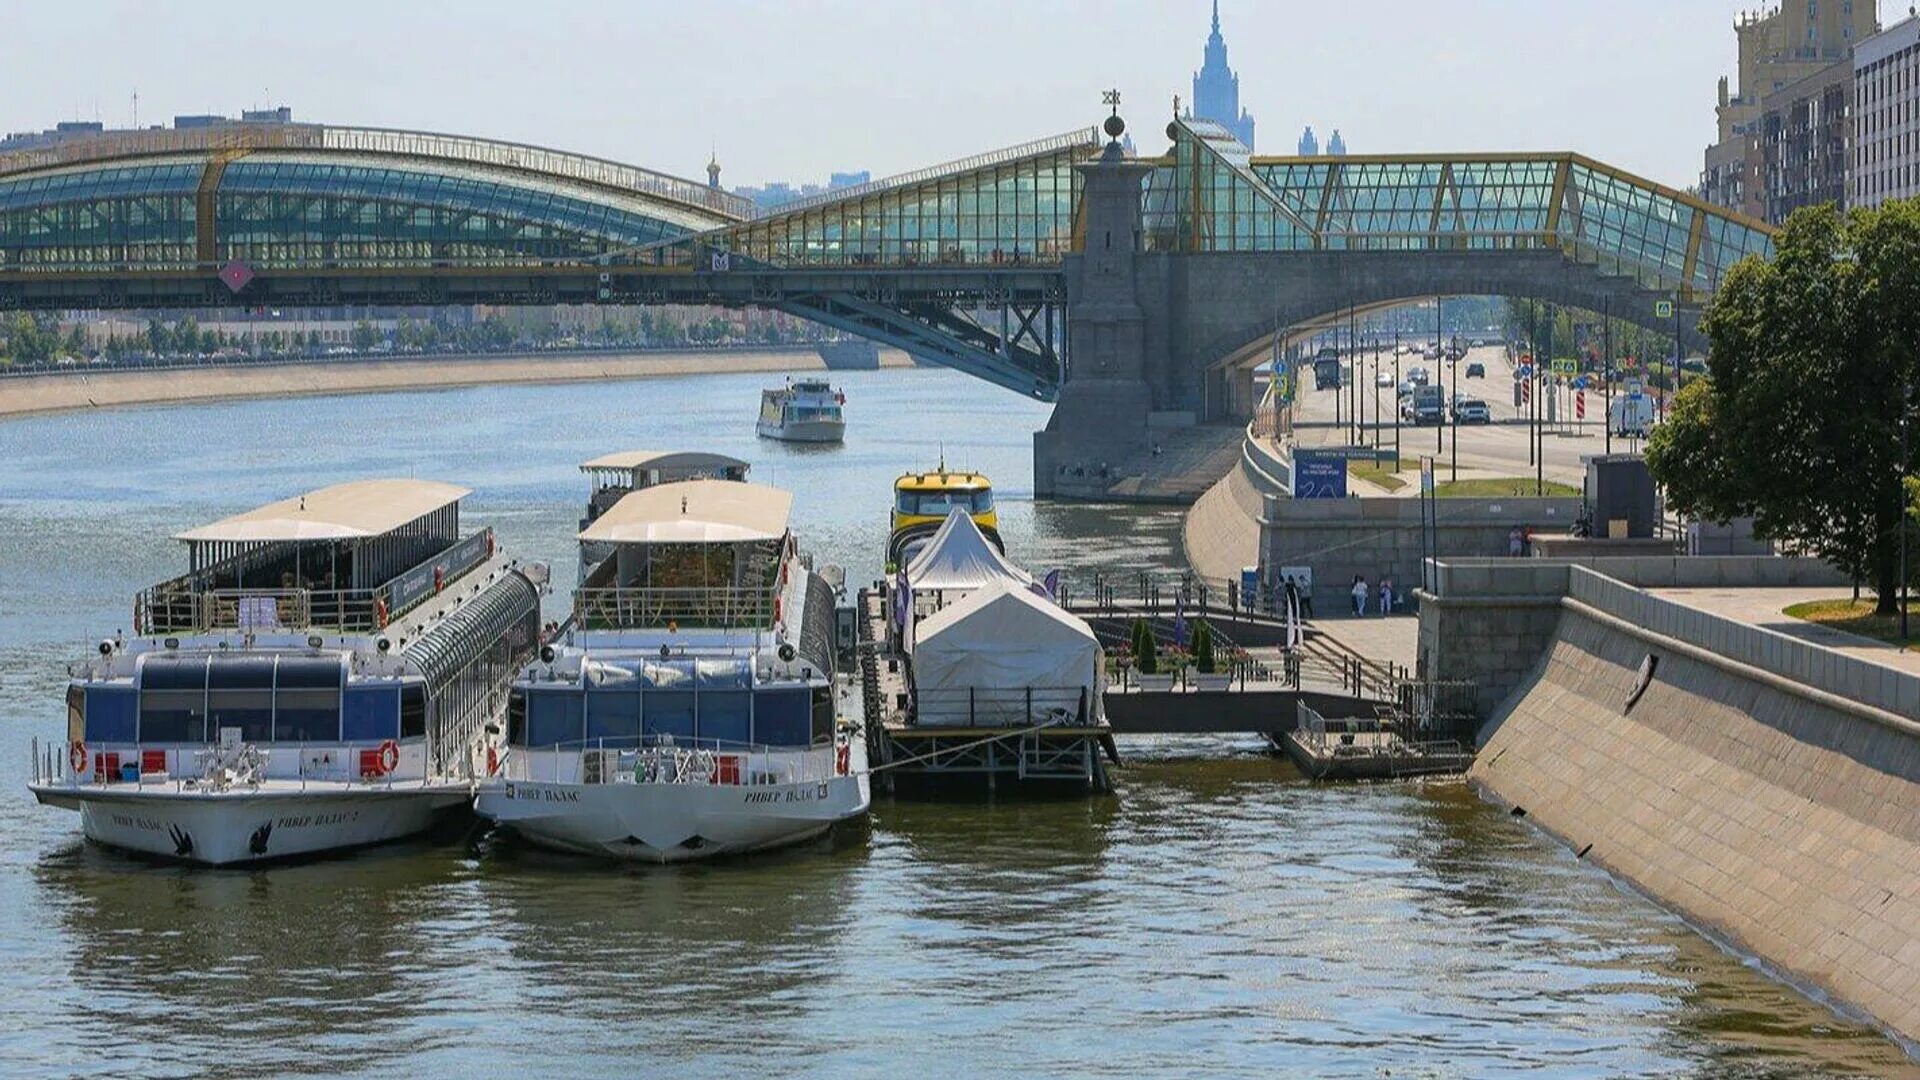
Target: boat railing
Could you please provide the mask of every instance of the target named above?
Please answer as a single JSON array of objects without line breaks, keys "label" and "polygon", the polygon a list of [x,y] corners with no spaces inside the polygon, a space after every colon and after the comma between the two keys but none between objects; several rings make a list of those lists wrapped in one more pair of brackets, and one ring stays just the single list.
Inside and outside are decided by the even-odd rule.
[{"label": "boat railing", "polygon": [[142,635],[191,634],[226,628],[255,633],[325,629],[346,633],[372,633],[490,558],[496,547],[490,527],[447,547],[377,587],[348,589],[203,587],[208,571],[178,577],[142,591],[137,597],[134,614],[135,632]]},{"label": "boat railing", "polygon": [[30,777],[32,784],[81,791],[107,787],[172,793],[246,791],[263,789],[308,791],[309,785],[350,786],[357,790],[408,790],[474,778],[462,774],[431,775],[426,766],[425,744],[391,742],[391,757],[385,757],[389,742],[282,742],[265,745],[247,743],[231,748],[214,745],[147,747],[131,744],[104,744],[95,747],[36,738],[32,739]]},{"label": "boat railing", "polygon": [[746,786],[771,786],[822,782],[849,774],[851,766],[849,736],[842,734],[833,743],[804,747],[786,747],[712,739],[677,740],[670,737],[600,738],[535,747],[512,747],[501,765],[501,775],[510,782],[570,784],[660,784]]},{"label": "boat railing", "polygon": [[589,630],[674,626],[689,629],[769,628],[775,621],[777,589],[762,587],[666,588],[654,587],[586,587],[575,590],[573,611],[578,627]]}]

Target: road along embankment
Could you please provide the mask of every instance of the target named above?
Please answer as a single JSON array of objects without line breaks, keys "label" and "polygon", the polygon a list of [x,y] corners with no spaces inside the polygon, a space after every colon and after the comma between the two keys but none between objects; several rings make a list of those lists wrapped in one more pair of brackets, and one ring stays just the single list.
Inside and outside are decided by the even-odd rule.
[{"label": "road along embankment", "polygon": [[[144,370],[112,370],[0,378],[0,417],[87,408],[230,399],[439,389],[491,384],[605,381],[694,374],[826,371],[830,366],[819,348],[591,354],[542,353],[529,355],[253,363]],[[877,359],[880,367],[913,366],[905,353],[882,349]]]},{"label": "road along embankment", "polygon": [[[1740,951],[1756,956],[1789,979],[1873,1018],[1910,1043],[1920,1040],[1920,703],[1920,677],[1657,597],[1582,567],[1570,566],[1542,640],[1540,657],[1489,719],[1471,777],[1491,794],[1565,842],[1579,856],[1609,870]],[[1455,591],[1454,604],[1423,605],[1422,620],[1486,616]]]}]

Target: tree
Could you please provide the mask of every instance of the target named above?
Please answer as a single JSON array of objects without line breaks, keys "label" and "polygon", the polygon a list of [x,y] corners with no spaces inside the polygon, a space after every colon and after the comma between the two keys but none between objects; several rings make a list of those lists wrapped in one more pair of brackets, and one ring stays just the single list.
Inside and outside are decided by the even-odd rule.
[{"label": "tree", "polygon": [[1142,674],[1151,675],[1157,673],[1157,643],[1150,625],[1145,618],[1137,618],[1133,625],[1131,635],[1131,645],[1136,669]]},{"label": "tree", "polygon": [[1729,271],[1701,324],[1712,345],[1712,376],[1691,384],[1649,442],[1648,464],[1679,512],[1717,521],[1752,515],[1758,534],[1821,556],[1877,591],[1879,614],[1894,614],[1899,573],[1899,526],[1906,500],[1902,480],[1914,467],[1900,458],[1899,421],[1913,407],[1899,389],[1920,382],[1920,202],[1908,201],[1842,215],[1828,205],[1795,212],[1777,238],[1772,262],[1749,258]]},{"label": "tree", "polygon": [[356,352],[365,352],[371,350],[380,340],[381,334],[371,323],[365,320],[361,320],[356,322],[351,332],[351,343]]},{"label": "tree", "polygon": [[1209,622],[1203,619],[1197,622],[1193,632],[1191,649],[1196,670],[1203,674],[1213,674],[1217,671],[1214,640]]}]

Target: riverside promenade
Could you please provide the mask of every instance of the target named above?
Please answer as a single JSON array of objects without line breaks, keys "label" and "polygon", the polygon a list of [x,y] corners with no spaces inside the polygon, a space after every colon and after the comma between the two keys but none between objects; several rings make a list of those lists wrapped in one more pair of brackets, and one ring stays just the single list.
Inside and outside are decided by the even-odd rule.
[{"label": "riverside promenade", "polygon": [[[817,372],[837,367],[826,358],[834,347],[796,347],[638,352],[543,353],[251,362],[149,369],[86,368],[75,371],[9,377],[0,381],[0,417],[79,409],[177,402],[438,389],[497,384],[608,381],[700,374]],[[915,362],[902,351],[881,349],[878,368],[913,367]]]}]

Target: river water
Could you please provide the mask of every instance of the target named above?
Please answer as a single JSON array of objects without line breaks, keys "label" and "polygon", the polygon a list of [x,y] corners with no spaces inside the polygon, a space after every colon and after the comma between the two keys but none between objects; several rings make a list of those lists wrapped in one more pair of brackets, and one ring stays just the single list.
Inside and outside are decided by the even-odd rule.
[{"label": "river water", "polygon": [[1920,1076],[1894,1043],[1769,979],[1455,782],[1316,788],[1250,740],[1126,740],[1113,796],[1040,802],[876,802],[871,820],[805,849],[721,865],[634,869],[546,856],[468,834],[260,871],[193,871],[142,863],[82,844],[74,815],[34,805],[24,788],[30,739],[62,736],[64,663],[126,624],[134,591],[181,568],[170,533],[250,505],[349,477],[412,474],[470,485],[469,522],[493,524],[514,551],[553,561],[558,595],[572,582],[570,538],[586,488],[574,465],[614,448],[703,448],[747,457],[758,480],[794,489],[802,543],[863,582],[879,572],[890,483],[901,469],[947,463],[986,470],[998,481],[1009,552],[1033,569],[1177,565],[1178,511],[1033,503],[1029,439],[1046,409],[944,370],[838,375],[850,398],[847,446],[804,450],[754,439],[759,375],[121,409],[0,422],[0,995],[0,1072],[11,1075],[741,1075],[1168,1075],[1700,1077]]}]

